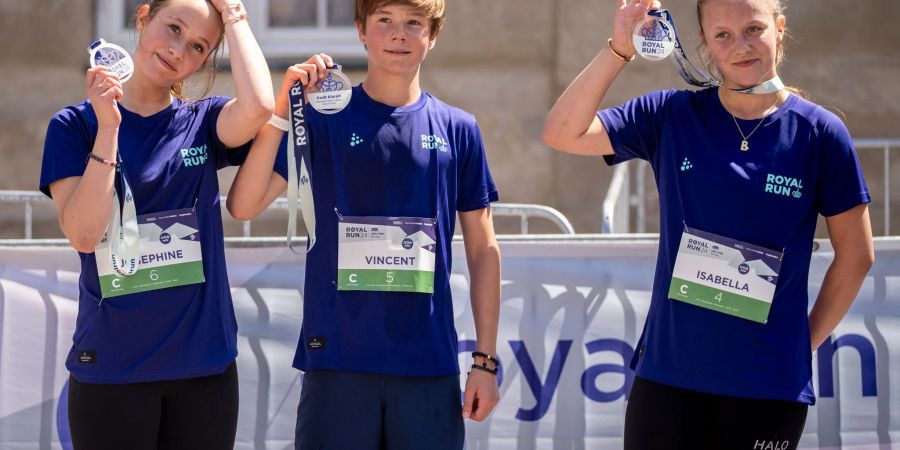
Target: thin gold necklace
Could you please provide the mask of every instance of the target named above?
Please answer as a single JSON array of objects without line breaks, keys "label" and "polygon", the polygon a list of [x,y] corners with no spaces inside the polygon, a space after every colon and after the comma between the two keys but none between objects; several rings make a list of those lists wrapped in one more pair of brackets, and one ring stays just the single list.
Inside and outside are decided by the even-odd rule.
[{"label": "thin gold necklace", "polygon": [[[742,151],[749,151],[749,145],[748,141],[750,137],[754,134],[761,125],[768,115],[769,115],[778,109],[775,108],[781,98],[776,97],[775,103],[770,107],[750,133],[746,135],[743,132],[733,113],[730,112],[727,107],[725,108],[731,116],[742,138],[740,149]],[[724,106],[724,100],[723,103]]]}]

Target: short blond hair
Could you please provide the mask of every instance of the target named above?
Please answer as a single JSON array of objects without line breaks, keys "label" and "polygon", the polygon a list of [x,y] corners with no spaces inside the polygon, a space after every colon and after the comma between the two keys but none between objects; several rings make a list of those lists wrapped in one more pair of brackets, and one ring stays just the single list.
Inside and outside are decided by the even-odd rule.
[{"label": "short blond hair", "polygon": [[366,19],[380,7],[391,5],[401,5],[410,6],[424,12],[430,21],[430,36],[432,40],[439,34],[443,26],[445,19],[445,0],[355,0],[355,21],[359,23],[363,31],[365,30]]}]

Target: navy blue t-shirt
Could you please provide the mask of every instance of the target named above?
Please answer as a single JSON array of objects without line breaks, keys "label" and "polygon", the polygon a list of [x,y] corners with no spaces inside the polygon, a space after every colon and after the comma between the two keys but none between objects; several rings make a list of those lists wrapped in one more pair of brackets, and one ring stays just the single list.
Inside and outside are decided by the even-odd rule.
[{"label": "navy blue t-shirt", "polygon": [[[487,207],[499,198],[486,162],[481,134],[473,116],[426,93],[410,106],[394,107],[379,103],[370,98],[361,86],[354,87],[351,102],[342,112],[332,115],[320,114],[306,104],[304,111],[309,125],[312,162],[310,172],[315,202],[317,243],[307,254],[304,295],[304,316],[293,367],[303,370],[325,369],[395,375],[430,376],[458,374],[457,341],[449,280],[452,256],[450,247],[455,226],[455,211],[471,211]],[[387,216],[436,218],[437,251],[435,263],[434,294],[338,291],[336,287],[338,212],[343,216]],[[275,171],[287,178],[285,137],[282,142]]]},{"label": "navy blue t-shirt", "polygon": [[[102,301],[94,253],[80,253],[79,306],[73,345],[66,359],[67,370],[80,381],[106,384],[133,383],[198,377],[222,373],[237,356],[236,337],[237,329],[226,270],[217,170],[226,166],[242,163],[249,149],[248,145],[228,150],[216,134],[216,120],[228,98],[214,97],[190,103],[176,99],[169,107],[149,117],[143,117],[119,107],[122,117],[118,141],[123,171],[132,189],[138,215],[195,207],[199,223],[205,282],[109,298]],[[97,118],[88,100],[57,112],[50,121],[45,141],[40,188],[49,197],[49,184],[64,178],[83,175],[97,132]]]},{"label": "navy blue t-shirt", "polygon": [[[777,111],[765,119],[749,140],[749,151],[740,151],[741,136],[731,116],[723,107],[714,88],[697,91],[664,91],[651,93],[599,113],[616,154],[606,159],[611,165],[635,158],[648,160],[654,171],[660,198],[660,244],[650,311],[632,365],[637,375],[661,383],[692,390],[730,396],[796,401],[814,404],[808,319],[808,275],[817,215],[832,216],[871,201],[847,127],[834,114],[793,94]],[[667,298],[681,235],[686,226],[785,252],[767,324],[761,324]],[[745,134],[751,132],[760,119],[738,121]]]}]

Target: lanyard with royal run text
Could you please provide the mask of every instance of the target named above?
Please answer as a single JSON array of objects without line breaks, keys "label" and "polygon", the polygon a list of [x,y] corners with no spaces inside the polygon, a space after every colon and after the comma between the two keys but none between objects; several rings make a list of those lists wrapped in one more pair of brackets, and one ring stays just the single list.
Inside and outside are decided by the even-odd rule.
[{"label": "lanyard with royal run text", "polygon": [[[301,83],[296,83],[289,92],[290,124],[287,148],[288,168],[288,184],[287,188],[288,216],[287,241],[289,248],[296,254],[292,241],[296,231],[297,202],[299,197],[301,211],[309,238],[307,252],[311,250],[316,242],[316,222],[310,173],[311,161],[311,147],[309,141],[309,128],[306,122],[303,108],[305,103],[304,88]],[[299,181],[297,167],[298,151],[300,160],[299,167]]]}]

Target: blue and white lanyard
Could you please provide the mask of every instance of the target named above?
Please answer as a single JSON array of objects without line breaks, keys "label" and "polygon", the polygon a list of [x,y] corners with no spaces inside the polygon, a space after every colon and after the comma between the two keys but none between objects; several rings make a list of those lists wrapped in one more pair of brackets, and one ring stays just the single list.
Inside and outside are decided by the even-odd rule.
[{"label": "blue and white lanyard", "polygon": [[112,265],[116,273],[122,276],[132,276],[138,271],[140,252],[140,237],[135,203],[132,191],[124,173],[121,159],[118,155],[118,165],[116,169],[117,175],[121,182],[124,193],[124,201],[121,205],[121,212],[119,197],[115,185],[113,187],[113,203],[107,237],[109,246]]},{"label": "blue and white lanyard", "polygon": [[[304,114],[303,107],[305,103],[304,86],[298,82],[289,91],[290,122],[287,151],[288,165],[288,184],[287,189],[288,215],[287,242],[289,247],[294,253],[298,253],[291,243],[296,231],[297,200],[299,196],[301,212],[309,237],[307,252],[311,250],[316,242],[316,222],[314,202],[309,168],[311,164],[311,147],[309,141],[309,129]],[[298,148],[300,155],[299,181],[297,167],[297,154]]]}]

